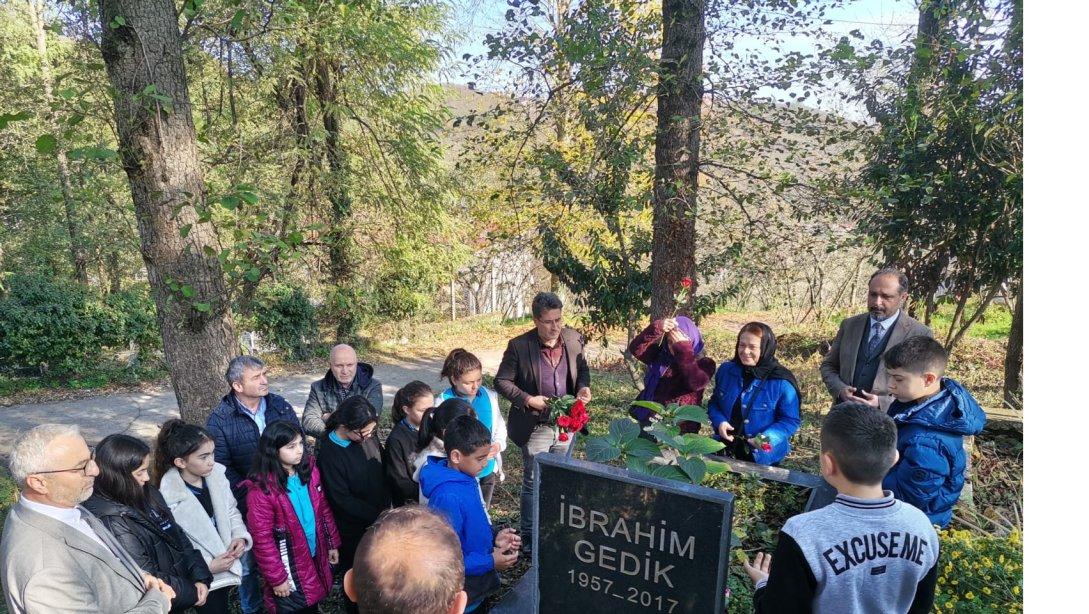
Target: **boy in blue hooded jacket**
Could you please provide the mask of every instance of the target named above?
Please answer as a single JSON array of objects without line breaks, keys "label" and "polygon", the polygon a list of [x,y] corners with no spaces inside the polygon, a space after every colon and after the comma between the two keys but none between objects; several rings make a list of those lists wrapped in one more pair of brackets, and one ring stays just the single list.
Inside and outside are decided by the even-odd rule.
[{"label": "boy in blue hooded jacket", "polygon": [[884,479],[883,487],[894,492],[896,497],[921,509],[934,524],[944,528],[950,523],[954,506],[963,488],[967,458],[963,445],[963,437],[979,434],[984,426],[986,415],[969,392],[955,380],[943,377],[948,360],[948,352],[934,339],[922,336],[909,338],[885,352],[884,359],[889,378],[889,392],[895,399],[887,411],[897,424],[899,460]]},{"label": "boy in blue hooded jacket", "polygon": [[477,476],[488,463],[493,438],[488,427],[472,416],[464,415],[453,419],[446,427],[443,438],[447,458],[430,457],[420,472],[421,491],[428,501],[428,506],[445,516],[451,524],[461,543],[465,567],[465,587],[469,603],[464,611],[473,612],[486,597],[500,588],[498,572],[508,569],[517,561],[522,539],[509,528],[495,533],[486,512]]}]

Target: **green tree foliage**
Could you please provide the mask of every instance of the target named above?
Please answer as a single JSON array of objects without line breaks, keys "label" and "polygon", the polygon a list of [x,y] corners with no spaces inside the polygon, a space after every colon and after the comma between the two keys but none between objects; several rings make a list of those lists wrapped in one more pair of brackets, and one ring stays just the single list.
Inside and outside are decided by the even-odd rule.
[{"label": "green tree foliage", "polygon": [[8,280],[9,290],[0,300],[0,362],[10,368],[53,370],[71,370],[81,367],[83,362],[96,357],[106,342],[118,340],[114,323],[80,286],[64,280],[51,279],[42,275],[15,275]]},{"label": "green tree foliage", "polygon": [[[923,298],[926,321],[933,314],[940,290],[956,305],[953,319],[943,341],[949,348],[956,344],[1007,282],[1018,282],[1023,270],[1022,122],[1023,118],[1021,7],[1017,0],[954,2],[927,0],[920,5],[920,27],[910,60],[896,79],[895,95],[872,104],[881,129],[870,150],[870,160],[861,177],[879,204],[865,213],[861,228],[888,261],[903,267],[911,275],[915,295]],[[867,64],[875,63],[875,53],[855,60]],[[977,293],[981,300],[969,302]]]},{"label": "green tree foliage", "polygon": [[93,287],[106,292],[117,291],[136,277],[141,265],[128,187],[116,156],[110,101],[106,93],[106,76],[97,51],[64,34],[65,21],[57,9],[68,7],[47,4],[43,12],[45,36],[53,88],[52,104],[48,104],[42,90],[42,73],[38,64],[35,36],[25,1],[0,2],[0,114],[0,271],[11,273],[48,272],[76,278],[69,253],[70,235],[66,220],[64,189],[58,176],[56,153],[62,149],[67,159],[74,219],[86,258],[86,269]]},{"label": "green tree foliage", "polygon": [[[477,76],[487,81],[487,66],[514,67],[496,84],[512,92],[509,101],[482,115],[487,127],[478,148],[479,167],[502,164],[492,199],[517,212],[516,222],[523,231],[536,231],[545,266],[572,290],[597,331],[616,325],[636,331],[647,314],[650,284],[650,222],[659,56],[662,32],[660,8],[645,3],[597,0],[578,3],[521,3],[507,11],[504,31],[487,37],[488,54],[476,60]],[[829,64],[795,52],[768,56],[751,43],[756,40],[771,48],[795,37],[820,38],[823,14],[839,2],[764,1],[708,4],[705,85],[708,102],[702,123],[699,204],[697,211],[697,274],[706,281],[693,310],[697,314],[778,274],[786,295],[796,291],[799,270],[812,272],[805,288],[818,305],[846,292],[846,285],[824,287],[832,252],[850,239],[839,181],[847,165],[837,160],[861,127],[792,102],[810,100],[823,91],[819,74]],[[857,269],[856,258],[844,270]]]},{"label": "green tree foliage", "polygon": [[279,348],[287,352],[296,359],[304,359],[310,356],[310,345],[316,337],[318,331],[316,310],[303,289],[283,284],[274,284],[261,287],[256,297],[253,315],[256,329],[270,340]]},{"label": "green tree foliage", "polygon": [[[545,81],[537,85],[531,76],[526,86],[546,96],[535,105],[536,121],[549,120],[554,133],[542,139],[528,131],[503,135],[521,141],[517,147],[524,152],[525,168],[511,169],[520,193],[536,194],[541,200],[535,216],[545,266],[575,293],[576,301],[588,315],[590,327],[602,336],[608,327],[622,327],[634,336],[635,324],[644,317],[651,283],[646,263],[650,253],[650,187],[653,170],[649,160],[653,144],[653,124],[648,120],[651,109],[646,87],[655,69],[652,55],[660,25],[658,18],[644,4],[633,2],[583,2],[566,14],[555,16],[556,29],[547,42],[508,12],[508,31],[490,40],[491,55],[508,58],[536,55]],[[521,10],[532,17],[542,15],[535,5],[525,5]]]}]

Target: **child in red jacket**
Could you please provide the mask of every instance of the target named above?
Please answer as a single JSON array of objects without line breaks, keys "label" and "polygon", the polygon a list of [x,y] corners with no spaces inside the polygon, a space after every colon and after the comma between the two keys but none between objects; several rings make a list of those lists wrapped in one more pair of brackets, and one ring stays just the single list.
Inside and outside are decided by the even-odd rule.
[{"label": "child in red jacket", "polygon": [[317,604],[329,594],[333,581],[332,565],[338,564],[340,539],[332,513],[322,491],[319,471],[305,447],[303,432],[297,424],[279,421],[268,425],[260,438],[248,481],[244,482],[247,492],[247,524],[253,538],[253,550],[260,573],[265,580],[265,606],[270,613],[318,612]]}]

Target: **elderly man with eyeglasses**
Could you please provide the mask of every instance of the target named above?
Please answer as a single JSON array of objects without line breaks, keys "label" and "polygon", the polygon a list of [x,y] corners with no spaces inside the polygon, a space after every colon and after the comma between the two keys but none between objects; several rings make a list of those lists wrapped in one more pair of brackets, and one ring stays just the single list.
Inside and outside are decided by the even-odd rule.
[{"label": "elderly man with eyeglasses", "polygon": [[7,517],[0,546],[0,578],[9,611],[15,614],[38,612],[110,612],[167,613],[175,593],[165,582],[144,572],[109,531],[80,505],[91,495],[98,470],[90,449],[74,425],[42,424],[21,435],[16,441],[10,456],[9,468],[20,489],[20,498]]}]

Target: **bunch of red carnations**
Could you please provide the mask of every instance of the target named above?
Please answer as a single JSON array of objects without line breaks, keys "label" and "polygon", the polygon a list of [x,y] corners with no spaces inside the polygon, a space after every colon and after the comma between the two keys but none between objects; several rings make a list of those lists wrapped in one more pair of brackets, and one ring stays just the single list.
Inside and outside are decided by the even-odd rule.
[{"label": "bunch of red carnations", "polygon": [[583,430],[589,422],[590,418],[586,405],[582,400],[569,395],[548,400],[551,411],[553,425],[558,427],[560,431],[558,437],[559,441],[564,442],[570,439],[570,434]]}]

